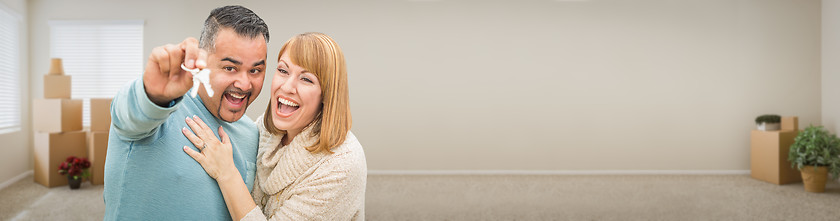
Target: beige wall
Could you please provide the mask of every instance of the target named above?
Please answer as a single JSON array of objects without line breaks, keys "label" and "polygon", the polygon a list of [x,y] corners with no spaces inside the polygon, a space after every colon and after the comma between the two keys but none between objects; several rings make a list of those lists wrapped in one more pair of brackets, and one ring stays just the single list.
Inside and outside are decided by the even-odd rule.
[{"label": "beige wall", "polygon": [[[273,39],[269,45],[269,67],[275,67],[276,53],[287,37],[306,31],[319,31],[333,36],[343,48],[348,60],[355,133],[364,144],[370,170],[749,170],[749,135],[755,116],[766,113],[799,116],[802,125],[821,123],[820,54],[820,0],[701,0],[679,1],[638,0],[548,1],[442,1],[241,1],[266,19]],[[42,97],[40,73],[46,73],[49,54],[49,19],[145,19],[145,55],[154,47],[199,34],[203,19],[212,8],[226,4],[222,1],[111,1],[93,0],[61,1],[31,0],[29,4],[31,46],[30,97]],[[268,77],[263,92],[247,113],[254,119],[264,110],[272,77]]]},{"label": "beige wall", "polygon": [[[822,123],[832,132],[837,133],[840,129],[840,88],[837,87],[840,83],[840,53],[840,0],[822,0],[822,48],[821,55],[822,78],[821,83],[822,87]],[[840,178],[837,178],[838,182],[840,182]]]},{"label": "beige wall", "polygon": [[822,57],[821,55],[822,78],[821,83],[822,87],[822,123],[830,130],[836,134],[840,129],[840,88],[838,87],[840,84],[840,0],[822,0]]},{"label": "beige wall", "polygon": [[1,184],[32,169],[32,150],[30,147],[30,140],[31,134],[30,130],[29,103],[30,98],[29,93],[28,76],[28,50],[27,46],[28,42],[27,36],[27,3],[23,0],[0,0],[0,5],[13,11],[21,16],[21,32],[20,39],[21,45],[19,49],[22,53],[19,59],[20,63],[19,69],[21,74],[19,78],[20,91],[22,104],[21,103],[21,125],[20,131],[0,134],[0,184]]}]

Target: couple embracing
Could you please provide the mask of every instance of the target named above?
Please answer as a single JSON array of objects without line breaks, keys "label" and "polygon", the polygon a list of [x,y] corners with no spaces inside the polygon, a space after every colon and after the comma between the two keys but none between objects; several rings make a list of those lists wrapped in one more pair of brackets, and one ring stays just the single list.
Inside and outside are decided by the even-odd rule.
[{"label": "couple embracing", "polygon": [[[267,70],[266,58],[269,33],[266,23],[251,10],[241,6],[224,6],[213,10],[206,20],[199,40],[188,38],[179,44],[156,47],[149,57],[142,77],[126,85],[114,98],[111,109],[112,120],[105,169],[105,220],[363,220],[367,166],[362,146],[350,130],[351,122],[346,65],[342,51],[332,38],[320,33],[305,33],[294,36],[282,46],[273,78],[266,112],[254,121],[244,115],[247,108],[259,96]],[[210,70],[209,83],[196,88],[198,96],[190,96],[193,80],[192,74],[181,68]]]}]

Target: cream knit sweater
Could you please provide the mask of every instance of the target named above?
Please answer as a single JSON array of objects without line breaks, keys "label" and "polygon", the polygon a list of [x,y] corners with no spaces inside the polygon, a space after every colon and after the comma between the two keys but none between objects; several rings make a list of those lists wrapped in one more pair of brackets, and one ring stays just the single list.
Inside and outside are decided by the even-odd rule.
[{"label": "cream knit sweater", "polygon": [[257,207],[248,213],[242,220],[364,220],[365,192],[367,171],[365,155],[361,145],[353,134],[348,131],[347,137],[343,144],[332,149],[333,153],[311,153],[304,148],[311,145],[319,138],[311,136],[312,132],[309,128],[297,135],[289,145],[280,147],[282,135],[271,135],[263,126],[263,116],[256,119],[259,130],[260,138],[256,164],[257,170],[252,195]]}]

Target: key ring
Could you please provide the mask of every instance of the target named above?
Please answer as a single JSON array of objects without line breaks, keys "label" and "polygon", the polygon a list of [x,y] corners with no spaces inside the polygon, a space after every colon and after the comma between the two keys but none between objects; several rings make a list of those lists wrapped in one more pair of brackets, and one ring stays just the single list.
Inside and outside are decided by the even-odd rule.
[{"label": "key ring", "polygon": [[186,71],[190,72],[193,76],[193,86],[191,89],[191,96],[194,97],[197,95],[199,84],[203,84],[206,91],[209,97],[213,97],[214,93],[211,87],[209,78],[210,74],[210,69],[204,69],[202,70],[197,68],[195,69],[189,69],[183,64],[181,64],[181,68]]}]

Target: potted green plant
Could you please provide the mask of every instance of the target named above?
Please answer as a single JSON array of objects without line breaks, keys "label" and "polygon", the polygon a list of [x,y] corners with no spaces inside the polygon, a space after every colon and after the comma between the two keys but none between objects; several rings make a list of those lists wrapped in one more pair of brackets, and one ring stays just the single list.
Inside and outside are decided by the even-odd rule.
[{"label": "potted green plant", "polygon": [[828,173],[830,172],[833,178],[837,178],[840,173],[840,138],[829,132],[821,126],[815,126],[811,125],[798,134],[790,148],[788,160],[791,162],[791,166],[800,170],[806,191],[811,192],[823,192],[825,187]]},{"label": "potted green plant", "polygon": [[66,159],[67,160],[59,165],[59,170],[58,172],[62,175],[67,175],[69,185],[71,189],[78,189],[81,184],[82,178],[86,178],[90,176],[88,169],[92,164],[85,158],[78,158],[74,156],[71,156]]},{"label": "potted green plant", "polygon": [[758,116],[755,120],[757,127],[758,130],[767,131],[775,131],[780,129],[781,116],[772,114],[767,114],[759,116]]}]

